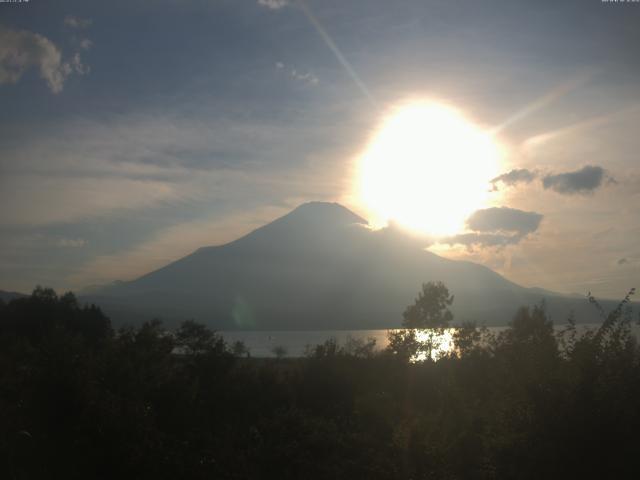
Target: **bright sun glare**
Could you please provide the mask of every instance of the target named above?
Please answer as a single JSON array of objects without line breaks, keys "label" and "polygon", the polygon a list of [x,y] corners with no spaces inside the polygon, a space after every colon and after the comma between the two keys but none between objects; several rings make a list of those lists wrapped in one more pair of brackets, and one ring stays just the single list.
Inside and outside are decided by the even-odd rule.
[{"label": "bright sun glare", "polygon": [[466,218],[474,211],[485,206],[489,196],[489,181],[499,173],[499,152],[496,144],[491,136],[469,121],[455,109],[440,104],[428,102],[414,102],[398,108],[386,119],[361,158],[358,177],[361,200],[377,219],[384,222],[393,221],[407,228],[423,233],[438,236],[450,235],[462,231]]}]

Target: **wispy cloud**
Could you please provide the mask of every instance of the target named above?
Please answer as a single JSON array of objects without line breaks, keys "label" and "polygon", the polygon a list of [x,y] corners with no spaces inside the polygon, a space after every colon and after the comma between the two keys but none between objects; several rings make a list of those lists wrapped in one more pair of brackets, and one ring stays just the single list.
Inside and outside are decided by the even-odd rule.
[{"label": "wispy cloud", "polygon": [[74,54],[68,61],[63,62],[60,49],[51,41],[42,35],[24,30],[16,30],[4,28],[0,28],[0,85],[17,83],[28,69],[36,67],[52,92],[57,93],[62,91],[65,80],[73,73],[81,75],[88,73],[88,68],[82,62],[79,54]]},{"label": "wispy cloud", "polygon": [[64,19],[64,25],[71,28],[78,29],[85,29],[91,26],[93,22],[93,20],[89,18],[84,18],[72,15],[67,15]]},{"label": "wispy cloud", "polygon": [[527,169],[514,169],[506,173],[501,175],[494,178],[490,182],[493,186],[494,191],[498,191],[498,184],[500,183],[506,186],[514,186],[521,183],[527,184],[532,182],[537,176],[537,173],[531,171]]},{"label": "wispy cloud", "polygon": [[61,248],[81,248],[86,246],[86,240],[81,238],[61,238],[57,240],[56,245]]},{"label": "wispy cloud", "polygon": [[279,70],[287,73],[293,79],[300,82],[311,85],[317,85],[319,81],[318,77],[312,73],[308,71],[301,71],[295,67],[287,66],[282,62],[276,62],[275,66]]},{"label": "wispy cloud", "polygon": [[39,233],[5,235],[0,243],[4,254],[6,250],[16,250],[17,248],[34,250],[53,247],[62,248],[81,248],[87,246],[87,240],[80,237],[70,237]]},{"label": "wispy cloud", "polygon": [[258,5],[265,7],[272,10],[277,10],[282,8],[290,4],[290,0],[258,0]]},{"label": "wispy cloud", "polygon": [[3,182],[0,191],[0,202],[5,206],[0,213],[0,222],[5,226],[32,226],[77,221],[111,212],[115,210],[129,210],[150,206],[164,200],[181,198],[181,194],[176,186],[165,182],[137,180],[119,178],[93,178],[49,177],[37,175],[12,176],[10,182]]},{"label": "wispy cloud", "polygon": [[[6,148],[0,160],[0,201],[5,207],[0,212],[0,223],[6,226],[33,226],[78,221],[166,204],[207,203],[221,198],[228,202],[242,200],[249,190],[254,198],[277,198],[301,196],[309,200],[325,191],[334,192],[342,186],[333,176],[333,164],[328,168],[327,156],[318,151],[313,155],[305,153],[304,148],[320,127],[316,124],[294,127],[273,123],[265,126],[261,121],[206,121],[170,116],[135,115],[114,116],[99,122],[85,119],[53,128],[26,142],[17,142],[13,148]],[[297,158],[291,159],[291,151],[296,151]]]},{"label": "wispy cloud", "polygon": [[467,246],[468,248],[479,247],[501,247],[518,243],[522,240],[522,236],[516,235],[471,232],[469,233],[460,234],[444,239],[440,243],[452,245],[458,244]]},{"label": "wispy cloud", "polygon": [[93,44],[93,43],[90,39],[86,38],[84,38],[79,41],[79,46],[82,50],[86,51],[92,48]]}]

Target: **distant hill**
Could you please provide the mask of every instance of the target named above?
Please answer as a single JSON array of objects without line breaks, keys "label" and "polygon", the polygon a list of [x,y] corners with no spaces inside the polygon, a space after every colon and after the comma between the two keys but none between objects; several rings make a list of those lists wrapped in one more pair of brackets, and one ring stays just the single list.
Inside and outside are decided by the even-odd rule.
[{"label": "distant hill", "polygon": [[16,292],[12,292],[0,290],[0,300],[1,300],[6,303],[16,298],[20,298],[28,296],[27,295],[20,293]]},{"label": "distant hill", "polygon": [[[226,245],[202,248],[183,258],[130,282],[121,282],[100,288],[95,287],[81,298],[98,304],[116,321],[149,319],[154,316],[170,321],[194,318],[218,329],[272,329],[303,330],[393,328],[399,326],[404,308],[413,301],[422,283],[433,280],[442,280],[455,296],[454,309],[455,323],[470,320],[489,325],[505,325],[519,306],[535,304],[544,299],[555,323],[564,323],[572,310],[581,322],[599,321],[595,309],[583,298],[567,297],[540,289],[528,289],[511,282],[488,268],[471,262],[449,260],[425,250],[411,238],[388,230],[371,231],[366,221],[339,204],[314,202],[302,205],[286,215]],[[613,302],[603,302],[606,308]]]}]

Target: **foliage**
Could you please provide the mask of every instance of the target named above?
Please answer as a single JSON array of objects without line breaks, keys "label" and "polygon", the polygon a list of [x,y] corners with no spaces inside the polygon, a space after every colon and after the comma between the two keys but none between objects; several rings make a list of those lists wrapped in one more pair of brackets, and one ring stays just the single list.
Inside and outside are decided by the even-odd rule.
[{"label": "foliage", "polygon": [[309,358],[347,357],[362,358],[372,358],[375,354],[376,342],[375,338],[362,339],[353,337],[348,335],[344,345],[340,345],[335,337],[331,337],[321,344],[313,346],[307,345],[305,356]]},{"label": "foliage", "polygon": [[281,345],[277,345],[272,348],[272,353],[279,359],[285,358],[288,352],[285,346]]},{"label": "foliage", "polygon": [[396,331],[392,352],[376,353],[373,341],[348,340],[342,345],[334,339],[309,349],[305,358],[251,359],[242,344],[229,346],[220,335],[190,320],[171,333],[158,320],[114,332],[98,307],[83,307],[70,295],[57,296],[51,289],[37,289],[32,296],[0,306],[0,466],[3,478],[298,479],[443,479],[636,478],[635,456],[639,447],[640,349],[632,331],[628,300],[608,315],[600,328],[581,332],[573,319],[564,331],[556,335],[543,306],[518,309],[509,327],[496,336],[469,323],[455,331],[455,352],[436,361],[411,363],[409,354],[416,341],[414,329]]},{"label": "foliage", "polygon": [[424,346],[422,342],[418,340],[415,329],[408,329],[406,330],[390,330],[387,334],[388,344],[386,348],[387,352],[403,360],[408,361],[414,357],[418,351],[422,350]]},{"label": "foliage", "polygon": [[54,290],[37,286],[30,297],[15,299],[2,308],[3,321],[0,325],[0,332],[4,335],[13,335],[26,338],[34,344],[38,344],[55,334],[64,332],[69,334],[82,336],[87,342],[96,343],[107,340],[113,334],[108,318],[94,305],[80,307],[74,293],[69,292],[59,297]]},{"label": "foliage", "polygon": [[[388,339],[387,353],[391,354],[403,359],[415,360],[421,355],[427,360],[432,360],[434,351],[437,351],[438,343],[443,334],[445,329],[453,319],[453,315],[449,308],[454,300],[454,296],[450,294],[448,288],[441,282],[422,283],[422,288],[413,304],[408,306],[404,311],[402,324],[406,330],[389,331],[387,335]],[[420,331],[419,335],[416,330]]]},{"label": "foliage", "polygon": [[[210,330],[205,325],[197,323],[193,320],[188,320],[183,322],[175,332],[175,343],[186,355],[220,354],[225,351],[226,347],[224,339]],[[242,352],[242,348],[236,345],[236,350]]]},{"label": "foliage", "polygon": [[449,294],[448,288],[441,282],[429,282],[423,284],[420,292],[413,305],[408,306],[403,315],[403,326],[406,328],[416,328],[420,329],[439,328],[447,327],[453,318],[453,315],[449,309],[453,302],[454,296]]}]

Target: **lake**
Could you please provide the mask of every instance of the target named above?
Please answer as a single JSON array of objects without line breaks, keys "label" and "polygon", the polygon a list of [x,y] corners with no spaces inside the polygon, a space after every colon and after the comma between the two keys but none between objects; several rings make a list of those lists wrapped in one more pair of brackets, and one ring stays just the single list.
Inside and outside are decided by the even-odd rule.
[{"label": "lake", "polygon": [[[275,357],[274,348],[283,347],[288,357],[299,357],[303,356],[308,345],[314,346],[320,344],[333,337],[337,340],[339,344],[344,344],[348,337],[365,340],[370,338],[375,339],[377,348],[382,349],[386,347],[388,343],[386,329],[379,330],[334,330],[312,331],[223,331],[219,332],[227,342],[232,343],[236,341],[242,341],[249,349],[251,356],[256,357]],[[452,347],[451,343],[453,329],[449,329],[439,341],[440,347],[436,354],[449,351]],[[487,327],[490,332],[496,334],[508,327]],[[578,329],[597,328],[597,324],[584,324],[578,325]],[[634,325],[631,330],[638,336],[640,329]],[[564,329],[566,325],[560,325],[553,327],[558,331]]]}]

